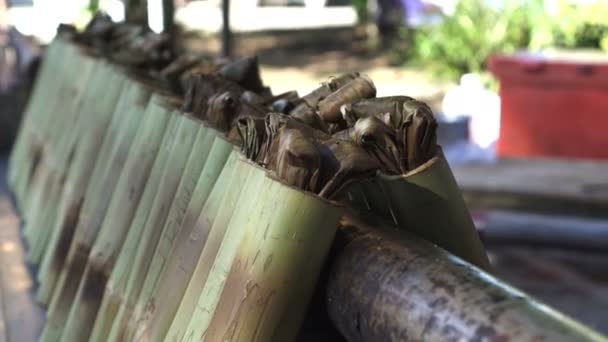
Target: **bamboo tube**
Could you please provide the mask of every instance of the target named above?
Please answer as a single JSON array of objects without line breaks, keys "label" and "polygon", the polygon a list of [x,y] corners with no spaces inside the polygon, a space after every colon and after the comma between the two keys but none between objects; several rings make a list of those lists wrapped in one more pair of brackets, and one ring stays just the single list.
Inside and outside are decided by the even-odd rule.
[{"label": "bamboo tube", "polygon": [[[30,189],[30,191],[42,190],[36,197],[39,203],[32,205],[36,208],[26,224],[25,232],[30,224],[31,244],[27,257],[30,263],[38,265],[43,254],[53,227],[48,227],[48,222],[54,222],[58,211],[58,203],[72,163],[79,147],[85,145],[85,140],[94,134],[95,130],[105,130],[106,126],[100,119],[109,117],[107,114],[100,114],[94,117],[91,116],[89,106],[103,106],[103,101],[98,98],[100,91],[115,80],[109,72],[107,65],[98,63],[89,83],[86,87],[88,89],[77,109],[75,128],[69,129],[63,142],[62,151],[55,157],[57,165],[51,166],[44,176],[47,180],[46,185],[37,189]],[[116,91],[108,90],[107,95],[103,99],[110,99],[115,101],[118,95]],[[120,83],[118,83],[113,89],[120,89]]]},{"label": "bamboo tube", "polygon": [[[233,157],[224,167],[207,198],[198,217],[195,222],[185,221],[167,262],[159,278],[152,294],[147,304],[143,319],[137,322],[136,340],[162,341],[178,308],[181,299],[195,270],[212,229],[221,212],[227,217],[236,210],[234,205],[248,175],[235,165],[237,159]],[[236,150],[233,154],[237,154]]]},{"label": "bamboo tube", "polygon": [[[395,223],[399,227],[415,233],[456,255],[486,270],[491,270],[491,266],[460,192],[447,162],[439,148],[437,156],[407,174],[395,176],[380,174],[374,179],[363,181],[361,185],[368,202],[372,204],[372,211]],[[376,207],[388,208],[390,212],[375,212]]]},{"label": "bamboo tube", "polygon": [[[137,157],[134,161],[133,168],[126,169],[121,175],[117,188],[101,228],[92,248],[80,285],[70,311],[61,340],[66,341],[81,341],[88,340],[91,331],[102,299],[104,289],[130,228],[134,218],[147,216],[165,168],[169,152],[175,138],[179,116],[175,115],[169,110],[165,110],[165,115],[169,117],[166,127],[159,127],[144,140],[148,142],[146,149],[138,150]],[[163,99],[153,97],[152,101],[158,101]],[[152,143],[161,139],[160,145]],[[136,156],[131,153],[130,158]]]},{"label": "bamboo tube", "polygon": [[[205,222],[208,216],[202,214],[197,221],[197,225],[211,224],[208,238],[204,241],[202,253],[198,259],[192,276],[188,283],[187,288],[180,302],[176,301],[179,305],[168,330],[164,337],[162,324],[153,321],[149,325],[151,331],[147,334],[150,340],[166,340],[177,341],[182,340],[185,329],[194,310],[201,292],[225,234],[231,218],[238,209],[237,204],[242,196],[249,195],[242,191],[254,177],[260,178],[263,172],[259,169],[253,168],[247,163],[241,161],[236,164],[232,175],[230,186],[221,200],[218,212],[212,222]],[[171,316],[164,306],[160,306],[168,317]],[[160,302],[163,298],[158,296]]]},{"label": "bamboo tube", "polygon": [[[184,218],[178,233],[174,236],[174,240],[170,249],[171,252],[164,257],[165,261],[161,266],[156,273],[156,269],[149,270],[135,305],[131,318],[127,327],[127,339],[131,339],[135,330],[133,330],[140,321],[149,305],[150,300],[155,293],[157,285],[167,279],[171,279],[175,274],[182,274],[178,267],[185,267],[181,262],[180,258],[185,256],[178,251],[185,245],[188,245],[188,241],[192,238],[198,239],[199,237],[191,236],[193,226],[201,212],[207,199],[211,193],[218,178],[228,161],[232,162],[232,160],[237,153],[232,145],[221,136],[217,136],[209,153],[208,159],[202,171],[185,214]],[[233,156],[231,160],[226,161],[231,154]],[[188,273],[190,269],[186,269],[185,272]]]},{"label": "bamboo tube", "polygon": [[[32,161],[27,160],[29,151],[34,148],[31,146],[34,142],[34,135],[32,132],[45,128],[39,125],[44,115],[50,114],[43,109],[48,108],[47,104],[51,102],[59,89],[54,82],[58,76],[55,71],[60,70],[61,63],[65,60],[62,58],[65,51],[63,47],[64,43],[61,39],[56,39],[46,49],[33,90],[30,97],[10,156],[8,174],[8,182],[20,203],[22,193],[17,192],[17,186],[25,171],[27,163]],[[50,83],[55,86],[49,87]]]},{"label": "bamboo tube", "polygon": [[143,198],[151,198],[153,202],[148,215],[140,215],[139,208],[119,256],[106,285],[101,306],[96,318],[94,326],[89,341],[107,341],[108,334],[122,298],[125,294],[128,277],[129,273],[133,267],[133,259],[136,253],[139,242],[144,234],[144,227],[151,229],[155,226],[162,226],[186,168],[188,159],[198,132],[204,128],[200,123],[186,116],[180,116],[180,125],[175,144],[172,146],[165,170],[159,183],[157,192],[152,197],[144,192]]},{"label": "bamboo tube", "polygon": [[[69,146],[77,134],[77,129],[80,116],[80,109],[87,96],[92,95],[90,84],[96,81],[96,76],[99,76],[99,70],[102,65],[93,59],[81,55],[78,50],[75,56],[76,60],[76,64],[71,66],[79,70],[77,77],[73,77],[66,86],[63,93],[59,94],[55,106],[51,110],[53,117],[48,124],[47,132],[45,132],[44,153],[40,161],[40,165],[47,168],[38,167],[35,171],[35,176],[44,178],[48,172],[56,172],[65,168],[65,163],[69,155]],[[31,206],[31,195],[35,190],[33,186],[37,180],[32,178],[24,204],[26,208]],[[33,214],[30,212],[23,212],[27,215]]]},{"label": "bamboo tube", "polygon": [[[91,85],[92,96],[88,97],[80,110],[87,112],[78,128],[79,136],[72,160],[67,167],[65,181],[58,194],[53,200],[56,204],[48,206],[47,211],[51,212],[51,217],[36,224],[43,233],[48,230],[47,237],[38,239],[40,244],[37,251],[34,246],[31,253],[40,253],[40,257],[31,260],[35,264],[42,262],[46,253],[47,247],[54,249],[61,234],[61,228],[66,220],[65,216],[74,216],[74,212],[81,202],[83,194],[92,171],[94,161],[100,150],[100,142],[104,142],[104,136],[110,125],[110,120],[120,98],[120,94],[126,79],[116,72],[110,65],[104,64],[103,68],[98,71],[110,75],[106,82],[97,82]],[[100,99],[97,95],[103,91],[105,96]],[[41,266],[38,273],[41,274],[45,268]],[[113,84],[109,88],[107,84]]]},{"label": "bamboo tube", "polygon": [[24,228],[24,236],[30,247],[27,260],[35,264],[39,258],[40,241],[45,241],[48,230],[39,230],[40,224],[53,219],[52,215],[56,212],[52,208],[65,177],[66,165],[71,162],[72,150],[78,131],[78,114],[83,98],[87,96],[87,84],[94,79],[97,65],[90,59],[83,59],[79,68],[83,71],[73,85],[78,91],[74,90],[72,98],[60,102],[63,106],[61,115],[57,115],[56,122],[66,129],[66,132],[61,132],[57,124],[48,132],[43,151],[27,190],[27,195],[23,197],[23,212],[27,219]]},{"label": "bamboo tube", "polygon": [[29,133],[31,142],[25,152],[22,168],[19,172],[21,175],[18,179],[15,185],[15,191],[18,195],[19,200],[18,204],[22,211],[27,214],[27,200],[26,202],[27,189],[37,168],[38,163],[48,147],[48,136],[56,130],[58,124],[63,122],[62,117],[63,111],[62,106],[69,101],[72,97],[73,92],[78,92],[73,88],[74,77],[70,77],[70,69],[79,66],[81,59],[74,46],[66,45],[63,54],[61,64],[56,75],[56,81],[52,84],[58,88],[56,92],[49,100],[46,104],[46,108],[41,109],[44,113],[38,118],[38,122],[32,128]]},{"label": "bamboo tube", "polygon": [[[149,174],[150,168],[155,158],[170,116],[168,112],[159,102],[164,101],[154,94],[147,107],[141,129],[139,129],[127,156],[113,193],[108,194],[109,201],[100,203],[96,212],[98,216],[85,223],[82,230],[76,234],[70,249],[76,254],[68,254],[66,266],[62,272],[76,283],[80,282],[88,258],[100,258],[104,261],[95,261],[96,264],[102,265],[111,261],[104,260],[113,257],[113,238],[118,237],[121,243],[121,234],[130,222],[133,212]],[[51,303],[51,317],[55,316],[55,322],[62,322],[56,331],[60,337],[67,312],[70,308],[77,289],[70,283],[66,288],[59,287],[62,306],[55,306]],[[70,255],[83,256],[70,258]],[[108,258],[104,252],[110,252]],[[95,243],[96,240],[100,241],[101,245]],[[100,250],[97,246],[102,246]]]},{"label": "bamboo tube", "polygon": [[[187,317],[189,321],[181,323],[186,327],[183,340],[201,340],[206,327],[201,327],[209,322],[209,315],[212,315],[220,293],[223,287],[226,274],[230,267],[236,251],[236,246],[240,241],[248,222],[257,222],[260,218],[271,215],[272,210],[263,211],[255,210],[257,206],[261,206],[265,203],[269,203],[272,197],[270,190],[272,180],[266,176],[266,170],[259,168],[250,168],[244,188],[239,192],[237,203],[233,206],[238,209],[230,218],[223,238],[205,283],[201,285],[200,296],[196,300],[196,309],[191,317]],[[246,163],[243,159],[238,163]],[[199,327],[203,328],[198,331]]]},{"label": "bamboo tube", "polygon": [[[85,196],[88,192],[87,202],[95,201],[98,191],[102,190],[104,176],[108,171],[113,160],[116,159],[116,163],[125,162],[118,156],[126,154],[136,131],[142,113],[142,109],[131,112],[142,94],[138,86],[123,77],[123,90],[113,111],[110,125],[104,135],[103,140],[99,140],[100,136],[92,135],[90,140],[76,156],[72,172],[76,175],[68,177],[68,181],[64,190],[64,202],[60,207],[60,213],[53,229],[53,235],[45,254],[38,276],[40,287],[38,291],[37,299],[40,303],[48,304],[58,277],[66,257],[81,214],[81,209],[85,201]],[[103,141],[100,147],[99,141]],[[125,152],[120,152],[121,148]]]},{"label": "bamboo tube", "polygon": [[[54,146],[50,143],[52,135],[55,133],[53,129],[58,122],[64,123],[63,118],[67,112],[63,110],[59,111],[59,108],[63,106],[69,107],[73,103],[74,97],[65,96],[75,90],[72,87],[74,82],[77,82],[78,78],[67,79],[66,75],[59,75],[60,84],[54,86],[58,89],[48,103],[48,107],[44,109],[45,113],[38,118],[39,122],[35,125],[30,125],[30,145],[26,152],[24,163],[24,175],[20,177],[15,190],[19,195],[19,206],[21,209],[23,217],[29,218],[28,203],[28,198],[31,193],[26,191],[32,183],[39,184],[40,178],[38,169],[41,163],[48,161],[46,155],[51,151]],[[68,54],[67,59],[72,61],[77,67],[81,60],[77,59],[72,49],[67,49]],[[59,69],[65,72],[67,65],[61,65]],[[88,76],[88,71],[83,74],[85,81]],[[49,119],[48,116],[54,116],[54,121]],[[77,95],[76,91],[73,95]]]},{"label": "bamboo tube", "polygon": [[29,132],[36,124],[47,101],[49,101],[57,87],[48,87],[56,77],[56,65],[61,61],[61,57],[63,41],[60,39],[56,39],[49,44],[45,50],[39,70],[21,122],[20,128],[17,133],[9,161],[7,180],[10,187],[14,190],[17,182],[17,178],[20,174],[19,170],[23,163],[23,158],[25,158],[25,151],[28,149],[30,141]]},{"label": "bamboo tube", "polygon": [[[199,339],[213,341],[220,340],[267,341],[276,335],[281,340],[290,340],[294,338],[306,308],[307,300],[310,296],[324,257],[330,245],[342,209],[335,207],[320,199],[289,187],[266,176],[264,169],[258,182],[247,179],[247,187],[240,196],[241,200],[237,206],[238,210],[231,219],[224,237],[196,305],[195,310],[185,332],[183,340]],[[305,299],[288,314],[285,310],[289,295],[300,295]],[[310,236],[294,227],[294,221],[303,220],[307,222],[299,228],[309,230],[313,221],[320,231],[309,232]],[[295,279],[302,268],[312,272],[311,278]],[[303,242],[299,249],[290,244],[288,248],[279,248],[286,241],[291,241],[298,245]],[[274,260],[274,253],[286,253],[286,259]],[[287,330],[278,329],[280,320],[284,320]],[[310,248],[310,239],[314,235],[315,248]],[[238,336],[232,336],[228,331],[238,331]],[[295,257],[296,265],[292,265],[290,256]],[[300,281],[300,286],[288,285]],[[287,289],[295,289],[295,294]],[[231,324],[240,321],[241,325]]]},{"label": "bamboo tube", "polygon": [[[144,136],[146,131],[154,128],[154,122],[161,121],[154,115],[149,115],[153,106],[149,106],[144,114],[143,110],[148,102],[149,90],[142,85],[134,83],[131,94],[136,102],[125,108],[125,116],[129,120],[125,123],[128,127],[118,143],[114,145],[108,162],[104,162],[101,175],[98,179],[93,178],[89,186],[74,235],[64,263],[59,270],[61,271],[51,298],[48,314],[48,319],[42,334],[41,341],[55,341],[60,337],[65,320],[84,268],[89,252],[90,248],[103,219],[119,177],[129,153],[134,148],[130,145],[139,145],[145,143],[136,137]],[[144,117],[140,124],[139,117]],[[136,144],[134,140],[140,140],[140,142]]]},{"label": "bamboo tube", "polygon": [[294,340],[305,313],[324,260],[328,252],[340,219],[344,209],[313,195],[286,186],[276,180],[269,191],[274,197],[267,205],[272,208],[273,214],[267,221],[252,222],[246,226],[245,234],[239,241],[234,260],[227,275],[223,289],[211,320],[205,332],[205,341],[225,340],[230,341],[289,341]]},{"label": "bamboo tube", "polygon": [[102,328],[102,336],[109,335],[108,339],[100,337],[100,341],[111,340],[117,340],[120,335],[124,334],[127,326],[127,320],[131,315],[135,304],[149,270],[160,269],[156,265],[163,262],[168,253],[173,240],[182,223],[193,193],[207,160],[216,135],[216,131],[203,126],[198,133],[185,169],[174,198],[171,203],[169,212],[164,220],[164,224],[157,224],[151,221],[146,222],[146,226],[143,230],[143,234],[137,247],[133,263],[125,285],[124,296],[116,298],[120,306],[112,322],[112,316],[108,321],[111,325],[110,329]]}]

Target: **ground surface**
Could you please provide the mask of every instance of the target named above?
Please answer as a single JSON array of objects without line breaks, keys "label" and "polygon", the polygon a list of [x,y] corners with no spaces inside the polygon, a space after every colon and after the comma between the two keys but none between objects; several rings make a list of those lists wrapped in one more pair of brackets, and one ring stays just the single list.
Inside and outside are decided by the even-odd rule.
[{"label": "ground surface", "polygon": [[20,222],[12,203],[7,189],[5,175],[7,162],[5,157],[0,156],[0,300],[2,312],[0,318],[0,341],[17,342],[36,341],[40,333],[44,320],[44,310],[35,303],[34,296],[35,283],[33,279],[33,274],[25,262],[25,248],[20,233]]}]

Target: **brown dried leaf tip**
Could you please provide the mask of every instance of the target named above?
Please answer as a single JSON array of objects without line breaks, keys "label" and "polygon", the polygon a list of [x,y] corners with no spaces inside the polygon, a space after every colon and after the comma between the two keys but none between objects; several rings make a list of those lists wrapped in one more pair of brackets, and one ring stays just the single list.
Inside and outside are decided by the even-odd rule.
[{"label": "brown dried leaf tip", "polygon": [[[387,136],[383,139],[386,143],[382,147],[375,144],[378,152],[373,153],[382,157],[383,163],[386,167],[383,171],[389,173],[406,173],[425,163],[435,155],[437,146],[436,139],[436,133],[437,123],[430,108],[425,103],[406,96],[393,96],[388,97],[368,99],[345,105],[341,109],[342,115],[347,123],[356,127],[359,121],[369,120],[373,116],[376,120],[374,125],[368,124],[364,126],[375,126],[375,140],[380,136],[380,122],[392,128],[395,136],[394,141],[385,127],[384,131]],[[392,163],[388,163],[388,156],[396,156]],[[392,145],[393,140],[397,145],[397,155]],[[398,168],[395,169],[395,161]]]},{"label": "brown dried leaf tip", "polygon": [[242,150],[248,157],[266,167],[287,184],[330,198],[336,195],[347,183],[374,176],[378,170],[387,174],[400,174],[410,172],[436,155],[436,122],[430,109],[426,104],[406,96],[374,98],[376,90],[372,82],[367,76],[352,72],[322,85],[301,99],[299,104],[287,116],[276,113],[267,114],[263,132],[261,119],[242,120],[237,124]]},{"label": "brown dried leaf tip", "polygon": [[[265,121],[265,129],[262,133],[259,121],[252,120],[247,122],[247,129],[241,129],[246,146],[243,150],[248,155],[258,156],[253,160],[266,167],[280,179],[289,185],[330,198],[347,183],[354,179],[373,176],[378,168],[376,160],[364,150],[352,142],[336,139],[297,120],[288,116],[276,113],[269,113]],[[255,148],[250,149],[251,141],[255,142]]]}]

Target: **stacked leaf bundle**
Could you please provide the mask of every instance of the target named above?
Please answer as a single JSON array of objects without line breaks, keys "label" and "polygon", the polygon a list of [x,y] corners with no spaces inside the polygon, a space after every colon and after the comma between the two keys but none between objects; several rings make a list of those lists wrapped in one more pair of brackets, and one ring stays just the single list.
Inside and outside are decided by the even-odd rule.
[{"label": "stacked leaf bundle", "polygon": [[368,77],[355,73],[336,77],[300,99],[296,92],[274,95],[262,83],[255,57],[231,62],[182,53],[165,37],[128,24],[114,24],[106,17],[97,15],[82,34],[65,27],[48,49],[10,161],[9,180],[25,220],[24,235],[29,246],[28,261],[38,266],[39,302],[48,306],[48,318],[41,341],[221,340],[240,341],[294,340],[339,221],[348,205],[391,219],[396,226],[412,230],[479,266],[487,267],[487,261],[449,169],[435,142],[435,123],[429,107],[409,97],[375,98],[375,87]]}]

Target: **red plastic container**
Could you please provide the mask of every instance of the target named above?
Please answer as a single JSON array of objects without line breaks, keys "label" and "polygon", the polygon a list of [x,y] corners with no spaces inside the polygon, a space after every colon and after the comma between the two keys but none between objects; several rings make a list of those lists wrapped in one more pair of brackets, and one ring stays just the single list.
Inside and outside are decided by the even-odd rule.
[{"label": "red plastic container", "polygon": [[601,159],[608,159],[608,54],[565,53],[564,52],[539,54],[519,53],[512,55],[492,56],[489,65],[491,72],[500,80],[501,114],[500,134],[497,151],[499,156],[518,157],[544,156]]}]

